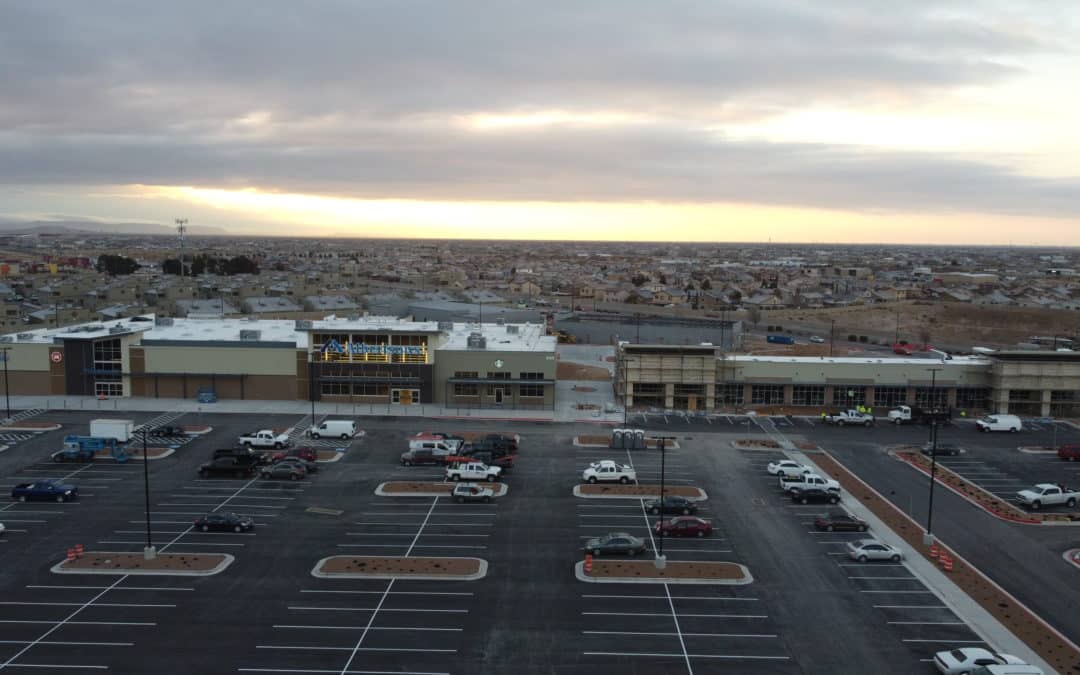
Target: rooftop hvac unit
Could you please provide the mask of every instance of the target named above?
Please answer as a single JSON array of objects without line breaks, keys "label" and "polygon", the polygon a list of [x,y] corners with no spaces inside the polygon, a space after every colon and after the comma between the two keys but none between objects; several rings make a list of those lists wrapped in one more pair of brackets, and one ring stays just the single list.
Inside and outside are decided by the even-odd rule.
[{"label": "rooftop hvac unit", "polygon": [[439,321],[437,324],[438,329],[441,331],[453,331],[453,321]]},{"label": "rooftop hvac unit", "polygon": [[162,327],[169,327],[174,325],[174,321],[173,317],[155,317],[155,326]]},{"label": "rooftop hvac unit", "polygon": [[506,334],[519,334],[519,326],[510,324],[506,326]]},{"label": "rooftop hvac unit", "polygon": [[241,341],[260,341],[261,331],[259,330],[240,330],[240,334],[239,336]]},{"label": "rooftop hvac unit", "polygon": [[30,332],[17,333],[17,340],[30,340],[34,338],[34,334]]},{"label": "rooftop hvac unit", "polygon": [[13,342],[14,341],[14,337],[10,335],[2,335],[4,336],[0,336],[0,342],[5,343]]},{"label": "rooftop hvac unit", "polygon": [[505,318],[500,316],[496,318],[496,322],[495,320],[496,325],[501,326],[505,324]]},{"label": "rooftop hvac unit", "polygon": [[313,322],[310,320],[299,319],[295,321],[295,330],[309,330],[313,328]]},{"label": "rooftop hvac unit", "polygon": [[472,349],[486,349],[486,339],[480,332],[474,332],[469,334],[467,341],[467,348]]},{"label": "rooftop hvac unit", "polygon": [[85,326],[82,330],[88,332],[95,332],[100,331],[105,329],[105,326],[100,324],[93,324]]},{"label": "rooftop hvac unit", "polygon": [[110,335],[124,333],[128,332],[127,328],[123,326],[112,326],[108,331]]}]

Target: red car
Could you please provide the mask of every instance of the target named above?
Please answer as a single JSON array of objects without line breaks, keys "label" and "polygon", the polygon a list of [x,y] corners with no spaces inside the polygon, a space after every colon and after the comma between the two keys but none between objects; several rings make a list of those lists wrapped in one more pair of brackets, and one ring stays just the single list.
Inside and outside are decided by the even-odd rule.
[{"label": "red car", "polygon": [[304,446],[300,446],[277,452],[272,457],[272,462],[277,462],[288,457],[298,457],[310,462],[317,462],[317,451],[313,448]]},{"label": "red car", "polygon": [[1067,445],[1063,445],[1058,448],[1058,457],[1063,460],[1072,461],[1076,461],[1080,460],[1080,444],[1069,444]]},{"label": "red car", "polygon": [[658,522],[654,527],[655,531],[658,533],[662,532],[665,536],[692,536],[703,537],[711,534],[713,528],[711,522],[694,516],[679,516],[667,520]]}]

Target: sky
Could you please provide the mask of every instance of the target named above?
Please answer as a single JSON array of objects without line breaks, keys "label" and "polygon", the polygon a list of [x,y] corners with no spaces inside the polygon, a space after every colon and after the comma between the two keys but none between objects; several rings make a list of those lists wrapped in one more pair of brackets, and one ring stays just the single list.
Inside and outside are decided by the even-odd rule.
[{"label": "sky", "polygon": [[270,0],[166,3],[38,0],[0,3],[0,218],[172,223],[174,218],[239,234],[375,237],[1057,245],[1080,246],[1080,4],[1072,0],[783,0],[409,1],[322,0],[312,3]]}]

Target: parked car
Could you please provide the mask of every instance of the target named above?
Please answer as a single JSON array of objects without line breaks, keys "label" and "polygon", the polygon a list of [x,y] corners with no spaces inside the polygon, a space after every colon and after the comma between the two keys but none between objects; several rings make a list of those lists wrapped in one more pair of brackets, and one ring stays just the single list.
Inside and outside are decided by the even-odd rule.
[{"label": "parked car", "polygon": [[809,338],[809,342],[817,344],[821,344],[825,343],[825,339],[822,337],[814,335]]},{"label": "parked car", "polygon": [[271,457],[271,462],[276,462],[289,457],[297,457],[309,462],[314,463],[318,461],[318,451],[314,448],[306,446],[300,446],[276,452]]},{"label": "parked car", "polygon": [[187,435],[183,427],[172,425],[165,425],[154,428],[150,432],[150,436],[173,437],[179,437]]},{"label": "parked car", "polygon": [[252,464],[264,464],[270,461],[268,453],[245,446],[244,447],[220,448],[213,451],[212,455],[212,459],[225,458],[235,458],[239,463]]},{"label": "parked car", "polygon": [[653,528],[656,533],[661,533],[666,536],[693,536],[702,537],[710,535],[713,529],[712,523],[707,520],[693,516],[680,516],[658,522]]},{"label": "parked car", "polygon": [[614,532],[601,537],[589,539],[585,545],[585,552],[597,556],[604,554],[621,554],[638,555],[646,550],[646,545],[643,539],[636,537],[624,532]]},{"label": "parked car", "polygon": [[690,515],[697,512],[697,505],[693,502],[681,496],[669,496],[664,497],[663,504],[657,499],[647,501],[644,505],[648,512],[654,514],[675,514]]},{"label": "parked car", "polygon": [[792,501],[803,504],[814,503],[824,503],[835,504],[840,501],[840,495],[838,491],[830,490],[819,487],[808,487],[791,493]]},{"label": "parked car", "polygon": [[306,460],[299,457],[285,457],[274,463],[277,464],[294,464],[303,468],[308,475],[316,472],[319,470],[318,465],[316,462]]},{"label": "parked car", "polygon": [[1080,460],[1080,444],[1067,444],[1059,447],[1058,449],[1057,456],[1064,461],[1076,461]]},{"label": "parked car", "polygon": [[213,531],[234,532],[245,532],[254,528],[254,520],[249,516],[243,516],[230,512],[213,512],[205,515],[194,521],[193,527],[203,532]]},{"label": "parked car", "polygon": [[491,433],[484,436],[480,441],[481,442],[497,449],[505,449],[513,452],[518,450],[518,441],[514,436],[496,433]]},{"label": "parked car", "polygon": [[286,479],[296,481],[306,477],[306,472],[304,468],[294,463],[283,461],[260,469],[260,477],[267,479]]},{"label": "parked car", "polygon": [[846,543],[848,557],[862,563],[871,560],[890,560],[898,563],[904,556],[899,549],[875,539],[862,539]]},{"label": "parked car", "polygon": [[814,523],[816,529],[826,531],[851,531],[864,532],[869,528],[867,523],[849,514],[842,512],[831,512],[816,517]]},{"label": "parked car", "polygon": [[65,502],[78,498],[78,490],[75,485],[47,479],[32,482],[20,483],[13,486],[11,494],[12,498],[22,502],[33,501],[48,501]]},{"label": "parked car", "polygon": [[6,528],[5,527],[3,523],[0,523],[0,535],[4,535],[3,534]]},{"label": "parked car", "polygon": [[442,454],[436,454],[432,449],[412,449],[400,454],[400,460],[403,466],[424,465],[442,465],[446,464],[448,455]]},{"label": "parked car", "polygon": [[[936,456],[956,456],[960,455],[962,451],[960,447],[953,443],[937,443],[936,450]],[[934,447],[931,443],[926,443],[922,448],[922,453],[925,455],[930,456]]]},{"label": "parked car", "polygon": [[814,472],[811,468],[792,460],[782,460],[777,462],[770,462],[767,466],[767,470],[770,475],[776,475],[780,474],[792,476]]},{"label": "parked car", "polygon": [[233,456],[220,456],[214,458],[210,461],[202,464],[198,470],[199,475],[205,478],[214,475],[232,475],[238,478],[243,478],[255,472],[257,468],[256,462],[245,461]]},{"label": "parked car", "polygon": [[451,495],[455,502],[459,503],[470,502],[477,502],[490,503],[494,498],[494,490],[477,483],[469,482],[456,484],[451,491]]},{"label": "parked car", "polygon": [[1015,656],[994,652],[980,647],[966,647],[937,652],[934,656],[933,662],[938,671],[946,675],[956,675],[969,673],[978,667],[992,665],[1026,665],[1022,660]]}]

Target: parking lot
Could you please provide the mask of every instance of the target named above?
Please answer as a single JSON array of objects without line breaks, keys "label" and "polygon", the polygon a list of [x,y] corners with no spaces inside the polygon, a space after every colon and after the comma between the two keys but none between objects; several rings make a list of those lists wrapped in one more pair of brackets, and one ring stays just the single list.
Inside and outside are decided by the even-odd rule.
[{"label": "parking lot", "polygon": [[[161,672],[382,672],[427,673],[498,672],[771,673],[876,671],[895,673],[930,673],[926,659],[940,647],[981,645],[978,637],[901,563],[856,563],[841,555],[851,533],[816,534],[809,523],[822,506],[800,507],[785,499],[762,467],[778,453],[734,450],[729,443],[739,430],[722,434],[707,424],[678,435],[679,446],[666,453],[666,484],[700,487],[710,495],[697,513],[715,526],[710,537],[664,538],[668,560],[736,562],[748,566],[756,580],[747,586],[583,583],[572,574],[586,538],[621,530],[646,539],[651,552],[660,546],[641,500],[576,499],[571,492],[587,463],[608,458],[634,466],[642,483],[658,483],[660,452],[575,447],[572,437],[595,429],[554,425],[440,421],[437,428],[520,432],[522,440],[514,468],[503,479],[510,492],[490,504],[456,504],[446,497],[377,497],[373,489],[385,480],[441,481],[441,467],[403,467],[398,460],[408,435],[424,430],[422,420],[361,420],[367,435],[347,444],[343,457],[300,482],[200,477],[195,469],[218,447],[230,447],[239,433],[261,428],[292,429],[297,438],[311,421],[301,416],[190,415],[171,419],[148,414],[136,422],[213,426],[211,433],[177,442],[174,454],[149,463],[153,544],[169,552],[222,552],[237,558],[225,572],[210,577],[58,576],[48,571],[75,542],[95,550],[140,552],[146,540],[141,463],[56,464],[47,459],[66,433],[83,433],[90,415],[51,412],[66,428],[24,440],[0,456],[0,481],[5,489],[24,479],[54,477],[77,483],[82,499],[75,503],[10,503],[0,508],[10,533],[1,538],[0,671],[28,666],[39,672],[76,672],[82,669],[141,674],[152,660]],[[477,582],[317,579],[310,571],[322,557],[341,554],[478,557],[489,562],[487,577]],[[194,519],[210,511],[233,511],[255,517],[252,533],[202,533],[191,528]],[[323,448],[341,447],[340,439],[321,439]]]}]

